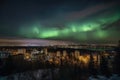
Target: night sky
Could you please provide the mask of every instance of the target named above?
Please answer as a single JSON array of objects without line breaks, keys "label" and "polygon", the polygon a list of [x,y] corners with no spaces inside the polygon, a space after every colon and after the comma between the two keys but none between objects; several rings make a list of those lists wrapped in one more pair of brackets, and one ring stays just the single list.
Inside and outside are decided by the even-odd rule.
[{"label": "night sky", "polygon": [[65,40],[73,41],[78,42],[101,42],[99,43],[107,42],[115,42],[119,40],[120,40],[120,1],[118,0],[0,0],[0,37],[7,37],[26,38],[33,38],[46,39]]}]

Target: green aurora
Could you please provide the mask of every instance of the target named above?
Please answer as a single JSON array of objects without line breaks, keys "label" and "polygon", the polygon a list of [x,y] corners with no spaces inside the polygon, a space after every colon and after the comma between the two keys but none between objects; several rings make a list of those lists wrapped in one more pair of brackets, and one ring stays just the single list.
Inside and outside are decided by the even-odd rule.
[{"label": "green aurora", "polygon": [[[53,39],[70,40],[85,41],[89,40],[93,41],[96,40],[94,41],[100,40],[104,40],[102,41],[106,40],[106,41],[110,39],[112,40],[111,37],[112,35],[113,37],[114,35],[113,40],[115,39],[119,39],[119,35],[118,35],[114,36],[115,35],[113,34],[119,34],[119,31],[114,30],[114,27],[111,28],[106,30],[107,29],[103,29],[112,24],[113,24],[120,19],[120,17],[119,13],[115,14],[114,14],[103,17],[99,16],[101,17],[97,17],[90,19],[92,20],[85,20],[81,22],[80,21],[67,23],[63,27],[62,29],[57,28],[53,26],[54,27],[48,27],[46,28],[45,26],[37,25],[35,24],[34,26],[24,27],[24,26],[20,28],[19,34],[26,37],[31,38],[36,38],[49,39]],[[117,27],[119,27],[118,25]]]},{"label": "green aurora", "polygon": [[120,1],[118,0],[98,0],[100,1],[94,0],[89,1],[87,0],[76,0],[78,1],[72,0],[23,0],[18,0],[20,1],[14,0],[3,0],[3,3],[0,8],[1,13],[0,18],[0,38],[5,38],[3,37],[12,38],[19,38],[38,39],[57,40],[70,41],[84,43],[117,43],[120,38]]}]

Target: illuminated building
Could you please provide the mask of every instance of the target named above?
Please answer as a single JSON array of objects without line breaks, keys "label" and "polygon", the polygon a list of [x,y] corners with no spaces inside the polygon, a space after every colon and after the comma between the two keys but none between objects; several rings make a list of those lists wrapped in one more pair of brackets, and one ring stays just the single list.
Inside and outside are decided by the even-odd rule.
[{"label": "illuminated building", "polygon": [[57,57],[60,57],[61,55],[60,51],[57,51],[56,54]]},{"label": "illuminated building", "polygon": [[76,59],[78,59],[78,57],[80,54],[81,53],[77,50],[76,49],[74,54]]},{"label": "illuminated building", "polygon": [[63,56],[64,58],[67,54],[67,51],[65,49],[63,52]]}]

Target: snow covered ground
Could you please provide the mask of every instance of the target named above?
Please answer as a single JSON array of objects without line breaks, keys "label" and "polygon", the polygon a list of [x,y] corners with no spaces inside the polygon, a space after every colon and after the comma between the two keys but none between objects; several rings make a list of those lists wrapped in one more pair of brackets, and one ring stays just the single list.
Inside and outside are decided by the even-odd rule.
[{"label": "snow covered ground", "polygon": [[[63,79],[60,77],[59,73],[59,69],[57,68],[55,69],[51,70],[53,69],[45,69],[33,71],[31,71],[20,73],[16,73],[16,74],[3,77],[0,77],[0,80],[53,80],[53,76],[55,80],[59,80],[57,79],[61,80]],[[114,74],[110,77],[109,78],[101,75],[97,75],[96,77],[92,76],[89,77],[88,80],[120,80],[120,76],[116,75],[118,74]],[[62,79],[58,79],[60,78]]]},{"label": "snow covered ground", "polygon": [[[0,77],[0,80],[52,80],[52,70],[50,69],[41,69],[43,70],[31,71],[20,73],[16,73],[16,74],[3,77]],[[55,74],[56,72],[56,76],[57,74],[58,69],[54,69],[55,70],[53,70]]]},{"label": "snow covered ground", "polygon": [[113,74],[112,76],[108,78],[104,76],[98,75],[96,78],[92,76],[90,76],[88,80],[120,80],[120,76],[116,75],[118,74]]}]

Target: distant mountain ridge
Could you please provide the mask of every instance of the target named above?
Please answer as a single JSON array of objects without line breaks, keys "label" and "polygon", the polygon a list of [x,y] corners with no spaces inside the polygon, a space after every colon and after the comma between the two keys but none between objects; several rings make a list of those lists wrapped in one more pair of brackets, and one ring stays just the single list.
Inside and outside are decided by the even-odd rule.
[{"label": "distant mountain ridge", "polygon": [[103,44],[97,43],[99,44],[95,43],[81,43],[69,41],[55,40],[40,39],[34,39],[20,38],[0,38],[0,46],[48,46],[61,45],[106,45],[110,46],[108,45],[115,46],[118,44],[108,43],[101,43]]},{"label": "distant mountain ridge", "polygon": [[39,39],[32,39],[20,38],[14,39],[16,38],[0,38],[0,46],[43,46],[56,45],[62,45],[75,44],[74,42],[67,41],[53,40]]}]

